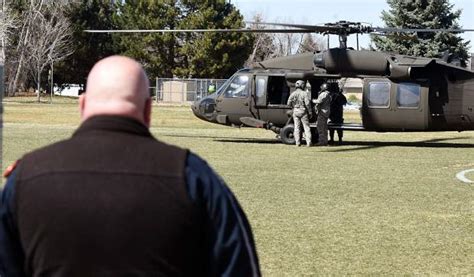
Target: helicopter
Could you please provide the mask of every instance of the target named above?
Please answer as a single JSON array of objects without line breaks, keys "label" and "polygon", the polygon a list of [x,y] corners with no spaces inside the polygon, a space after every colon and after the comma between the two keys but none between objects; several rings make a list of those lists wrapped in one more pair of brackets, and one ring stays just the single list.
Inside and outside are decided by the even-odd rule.
[{"label": "helicopter", "polygon": [[[339,36],[339,47],[319,52],[299,54],[262,61],[250,68],[239,70],[222,85],[216,92],[193,103],[191,108],[195,116],[208,122],[230,126],[262,128],[273,131],[284,144],[294,144],[291,109],[287,104],[288,97],[295,88],[294,84],[299,79],[307,82],[312,100],[317,98],[320,85],[326,83],[330,92],[341,91],[340,80],[344,78],[360,78],[363,82],[361,113],[361,124],[346,123],[338,124],[330,123],[327,128],[356,131],[398,132],[449,131],[463,131],[474,130],[474,72],[448,61],[448,56],[444,59],[417,57],[381,52],[364,50],[360,51],[347,47],[347,36],[354,34],[425,33],[430,32],[451,32],[456,33],[474,31],[474,29],[409,29],[373,27],[369,25],[357,22],[341,21],[322,25],[307,25],[257,22],[257,24],[280,26],[292,29],[233,29],[169,30],[116,30],[115,32],[223,32],[314,33]],[[317,140],[316,124],[313,120],[310,124],[313,136]],[[90,30],[90,32],[111,32],[104,30]]]}]

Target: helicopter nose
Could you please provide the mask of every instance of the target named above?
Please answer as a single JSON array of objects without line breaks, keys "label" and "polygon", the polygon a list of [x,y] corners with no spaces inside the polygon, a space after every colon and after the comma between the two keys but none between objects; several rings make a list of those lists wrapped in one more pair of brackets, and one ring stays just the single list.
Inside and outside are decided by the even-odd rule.
[{"label": "helicopter nose", "polygon": [[202,119],[203,117],[199,111],[199,107],[200,101],[196,101],[191,104],[191,108],[194,115]]},{"label": "helicopter nose", "polygon": [[209,98],[205,98],[194,102],[191,106],[191,108],[195,116],[203,120],[210,122],[214,122],[215,120],[215,108],[214,110],[215,104],[214,99]]}]

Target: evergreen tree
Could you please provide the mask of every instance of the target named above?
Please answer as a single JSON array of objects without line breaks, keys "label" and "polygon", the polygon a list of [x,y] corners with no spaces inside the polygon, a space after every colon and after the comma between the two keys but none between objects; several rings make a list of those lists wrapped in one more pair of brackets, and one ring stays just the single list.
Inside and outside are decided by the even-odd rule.
[{"label": "evergreen tree", "polygon": [[[177,38],[175,34],[167,33],[138,33],[136,34],[118,34],[115,38],[118,46],[123,54],[139,60],[143,65],[151,78],[158,77],[173,77],[172,71],[176,65],[175,61],[177,42]],[[176,0],[153,1],[149,0],[140,0],[138,1],[124,1],[119,6],[120,11],[115,17],[115,21],[120,29],[175,29],[180,17],[180,13]]]},{"label": "evergreen tree", "polygon": [[73,32],[74,43],[76,50],[71,56],[56,66],[54,79],[56,83],[70,83],[85,84],[86,79],[89,72],[93,65],[99,60],[105,57],[116,53],[113,40],[111,34],[99,34],[85,33],[84,30],[89,29],[115,29],[116,25],[112,22],[112,18],[116,12],[116,7],[112,4],[110,0],[89,0],[72,3],[68,16],[73,27]]},{"label": "evergreen tree", "polygon": [[[443,28],[460,28],[458,21],[461,14],[461,10],[453,10],[454,5],[449,3],[449,0],[414,0],[410,1],[402,0],[386,0],[391,9],[382,12],[382,17],[387,27],[400,28],[429,28],[434,29]],[[373,36],[373,40],[377,50],[392,52],[408,55],[441,58],[447,51],[461,61],[461,65],[465,66],[468,58],[468,48],[469,42],[463,42],[463,39],[456,34],[443,32],[431,33],[426,33],[418,32],[417,35],[412,37],[405,34],[395,34],[384,37]]]},{"label": "evergreen tree", "polygon": [[88,0],[75,4],[69,16],[75,27],[74,35],[77,47],[76,53],[63,63],[60,71],[62,76],[55,76],[55,80],[72,83],[84,83],[88,72],[95,62],[103,57],[115,54],[123,54],[136,59],[142,63],[151,78],[180,76],[189,77],[224,78],[228,77],[244,64],[250,53],[253,41],[253,35],[237,33],[128,33],[124,34],[84,33],[83,29],[178,29],[239,28],[243,26],[243,19],[240,13],[232,4],[221,1],[179,0],[144,0],[128,1]]},{"label": "evergreen tree", "polygon": [[[181,36],[178,60],[180,64],[174,71],[175,75],[188,77],[227,78],[238,69],[242,67],[252,50],[253,42],[253,35],[245,33],[189,33]],[[183,0],[180,4],[182,17],[180,24],[180,28],[193,29],[236,28],[244,27],[243,17],[233,4],[222,1]]]}]

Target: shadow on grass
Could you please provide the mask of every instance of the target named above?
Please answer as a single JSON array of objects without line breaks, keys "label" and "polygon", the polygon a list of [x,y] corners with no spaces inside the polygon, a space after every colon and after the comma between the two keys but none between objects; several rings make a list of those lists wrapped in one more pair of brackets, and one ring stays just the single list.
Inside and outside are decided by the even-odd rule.
[{"label": "shadow on grass", "polygon": [[449,141],[467,139],[471,137],[460,137],[458,138],[448,138],[432,139],[423,141],[409,142],[396,142],[392,141],[388,142],[374,141],[346,141],[341,145],[337,145],[330,148],[337,148],[337,146],[361,146],[356,148],[335,149],[327,152],[340,152],[360,150],[370,149],[391,146],[404,147],[427,148],[464,148],[469,149],[474,148],[474,144],[468,143],[460,143],[442,142],[445,141]]},{"label": "shadow on grass", "polygon": [[238,139],[232,138],[234,139],[215,139],[215,141],[219,142],[223,142],[228,143],[226,142],[233,143],[252,144],[282,144],[279,140],[275,139],[264,139],[246,138]]},{"label": "shadow on grass", "polygon": [[[430,148],[462,148],[469,149],[474,148],[474,143],[466,143],[444,142],[445,141],[452,141],[457,140],[468,139],[471,137],[461,137],[457,138],[445,138],[433,139],[422,141],[407,142],[393,141],[346,141],[341,145],[336,144],[336,145],[329,147],[327,152],[340,152],[361,150],[392,146],[401,147]],[[220,136],[175,134],[164,134],[160,136],[169,137],[196,138],[201,139],[211,139],[216,142],[250,144],[283,144],[277,139],[242,138]],[[347,146],[354,146],[357,148],[344,148]]]},{"label": "shadow on grass", "polygon": [[232,137],[218,136],[196,135],[174,134],[163,134],[162,137],[168,137],[189,138],[208,139],[212,139],[213,141],[220,142],[239,143],[243,143],[270,144],[274,144],[281,143],[281,142],[275,139],[269,139],[247,138],[238,138]]}]

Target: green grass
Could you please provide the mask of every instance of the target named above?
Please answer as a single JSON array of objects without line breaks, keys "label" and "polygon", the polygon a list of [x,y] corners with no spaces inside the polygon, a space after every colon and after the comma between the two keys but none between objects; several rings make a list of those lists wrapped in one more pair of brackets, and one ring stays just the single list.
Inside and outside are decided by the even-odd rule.
[{"label": "green grass", "polygon": [[[187,148],[200,155],[223,177],[235,193],[247,214],[253,228],[262,270],[265,276],[336,275],[415,275],[474,275],[474,184],[464,184],[454,177],[460,171],[474,168],[474,132],[414,133],[385,133],[345,132],[346,145],[322,148],[298,148],[277,143],[273,132],[247,128],[233,128],[210,124],[195,118],[188,107],[154,106],[152,132],[160,140]],[[5,105],[3,137],[3,168],[26,152],[38,147],[70,136],[80,121],[75,101],[67,100],[51,104],[37,104],[7,99]],[[358,121],[357,112],[345,115],[352,121]],[[472,172],[466,176],[474,180]]]}]

